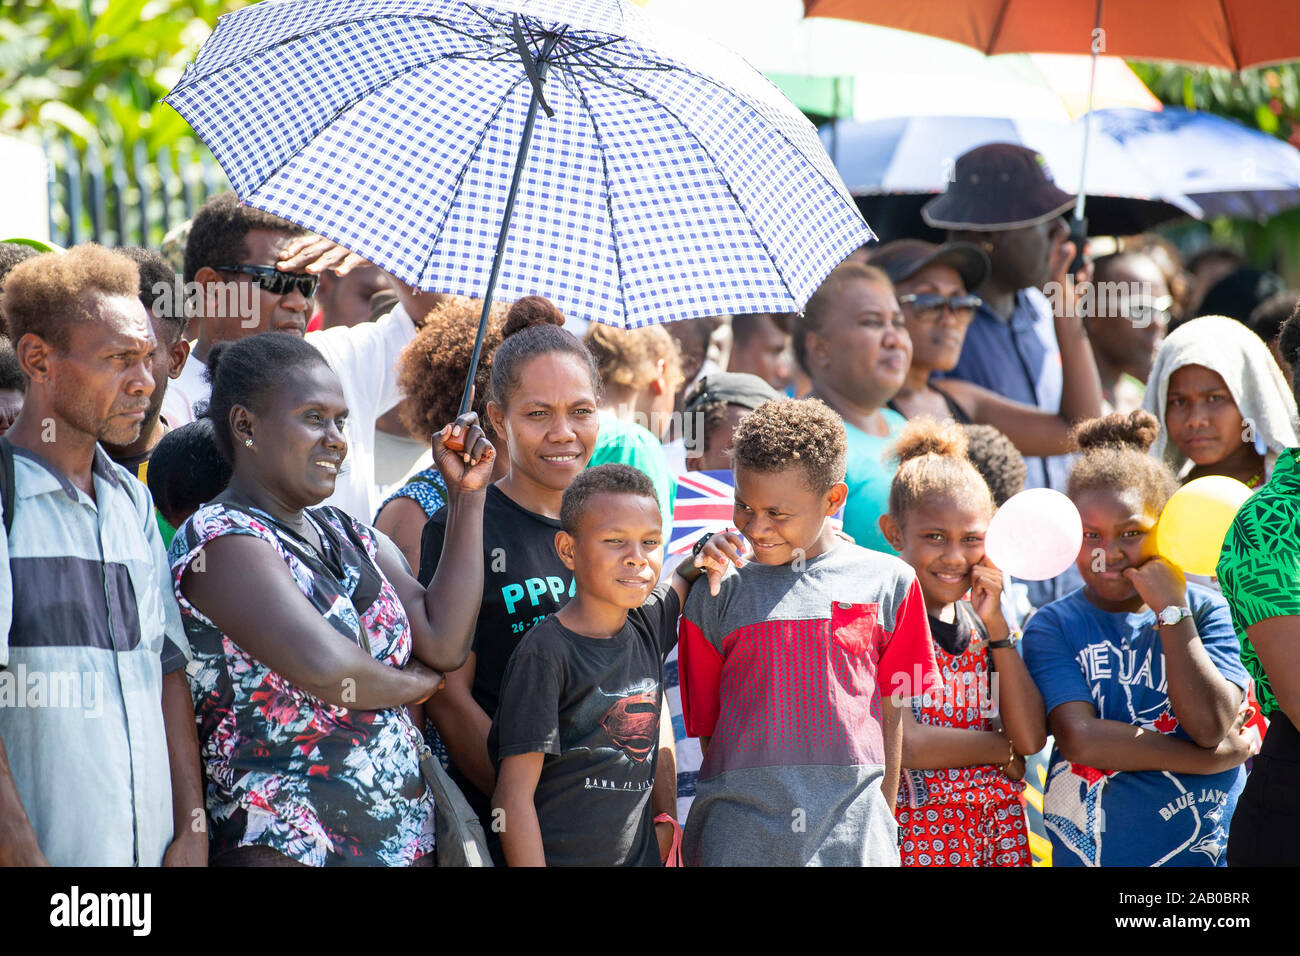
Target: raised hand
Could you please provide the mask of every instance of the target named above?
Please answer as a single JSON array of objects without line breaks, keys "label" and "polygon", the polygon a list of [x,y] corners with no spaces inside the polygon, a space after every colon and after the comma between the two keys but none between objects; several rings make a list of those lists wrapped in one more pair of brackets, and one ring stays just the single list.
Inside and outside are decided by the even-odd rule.
[{"label": "raised hand", "polygon": [[345,275],[355,268],[372,264],[359,255],[330,240],[315,234],[307,234],[293,238],[281,252],[275,267],[282,271],[318,274],[330,270],[340,276]]},{"label": "raised hand", "polygon": [[737,569],[744,567],[752,553],[745,538],[738,533],[729,531],[712,535],[694,560],[694,566],[703,569],[708,577],[710,593],[713,597],[719,594],[721,580],[729,565],[734,565]]},{"label": "raised hand", "polygon": [[1001,597],[1003,586],[1003,576],[1001,571],[990,563],[986,555],[980,563],[972,567],[972,585],[970,595],[971,605],[989,633],[990,639],[999,640],[1006,638],[1009,629],[1001,610]]},{"label": "raised hand", "polygon": [[[446,426],[432,437],[433,457],[451,496],[463,493],[482,492],[490,482],[496,451],[484,435],[478,423],[478,415],[471,411],[457,418],[455,422]],[[453,442],[460,445],[461,449],[452,448]]]},{"label": "raised hand", "polygon": [[1186,581],[1181,571],[1163,557],[1155,556],[1136,567],[1125,569],[1124,575],[1133,584],[1139,595],[1148,606],[1157,613],[1168,606],[1183,606],[1186,601]]}]

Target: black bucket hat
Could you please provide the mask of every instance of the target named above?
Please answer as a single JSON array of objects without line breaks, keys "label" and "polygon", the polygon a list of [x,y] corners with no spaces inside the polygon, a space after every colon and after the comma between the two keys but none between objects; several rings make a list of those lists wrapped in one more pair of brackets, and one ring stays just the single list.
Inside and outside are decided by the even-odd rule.
[{"label": "black bucket hat", "polygon": [[870,264],[884,270],[894,284],[902,282],[928,266],[935,264],[948,266],[959,274],[967,292],[973,292],[987,279],[991,266],[986,253],[975,244],[964,242],[951,242],[942,246],[916,239],[900,239],[888,243],[875,250],[869,258]]},{"label": "black bucket hat", "polygon": [[957,230],[1000,231],[1033,226],[1059,216],[1075,203],[1075,197],[1055,186],[1042,155],[1026,147],[1009,143],[993,143],[977,147],[960,156],[955,163],[954,176],[946,191],[922,207],[922,217],[931,227]]}]

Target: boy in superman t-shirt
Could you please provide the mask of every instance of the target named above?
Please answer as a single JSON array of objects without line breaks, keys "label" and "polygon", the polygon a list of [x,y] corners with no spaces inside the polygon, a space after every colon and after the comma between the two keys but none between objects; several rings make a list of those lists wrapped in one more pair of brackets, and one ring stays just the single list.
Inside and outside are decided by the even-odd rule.
[{"label": "boy in superman t-shirt", "polygon": [[716,586],[699,579],[687,597],[680,629],[681,690],[687,734],[701,737],[706,750],[682,846],[688,865],[899,865],[894,808],[901,751],[901,724],[881,717],[903,699],[940,685],[924,603],[914,572],[901,560],[862,548],[840,538],[827,519],[844,504],[846,437],[840,418],[819,400],[769,400],[739,424],[734,435],[735,523],[742,534],[718,543],[739,568]]}]

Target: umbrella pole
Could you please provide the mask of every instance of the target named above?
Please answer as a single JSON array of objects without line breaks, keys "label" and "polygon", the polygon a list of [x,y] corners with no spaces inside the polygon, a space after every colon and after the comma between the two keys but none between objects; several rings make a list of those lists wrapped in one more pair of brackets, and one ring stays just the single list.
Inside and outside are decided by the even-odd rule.
[{"label": "umbrella pole", "polygon": [[[474,395],[474,383],[496,286],[500,275],[508,233],[516,198],[526,163],[539,102],[539,83],[544,82],[548,66],[548,58],[560,38],[556,35],[549,38],[532,65],[539,82],[532,85],[532,93],[496,245],[493,262],[483,299],[483,305],[466,382],[458,414],[463,416],[470,408]],[[452,447],[450,440],[446,446]]]},{"label": "umbrella pole", "polygon": [[1070,239],[1076,244],[1076,257],[1070,268],[1071,274],[1076,273],[1084,264],[1084,246],[1087,235],[1087,222],[1085,214],[1087,158],[1091,131],[1096,72],[1099,52],[1098,43],[1104,0],[1097,0],[1094,30],[1091,39],[1091,60],[1087,107],[1085,115],[1080,174]]}]

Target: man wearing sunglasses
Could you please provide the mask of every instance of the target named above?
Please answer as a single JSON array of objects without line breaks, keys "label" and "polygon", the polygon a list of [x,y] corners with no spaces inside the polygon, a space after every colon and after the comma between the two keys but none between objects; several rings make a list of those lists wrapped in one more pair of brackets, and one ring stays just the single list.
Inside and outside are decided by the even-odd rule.
[{"label": "man wearing sunglasses", "polygon": [[[349,450],[332,496],[324,503],[338,506],[359,520],[370,522],[379,501],[374,480],[375,420],[400,401],[395,364],[403,347],[414,338],[416,329],[408,312],[408,306],[425,315],[431,302],[427,296],[415,297],[405,288],[395,289],[402,302],[391,312],[375,321],[306,333],[322,266],[346,273],[340,248],[283,219],[241,203],[232,192],[209,198],[195,217],[186,243],[184,279],[202,289],[199,312],[189,332],[197,337],[188,361],[164,398],[164,413],[173,427],[192,421],[211,393],[205,376],[207,356],[214,344],[273,331],[307,337],[340,378],[349,414],[344,431]],[[328,254],[301,256],[301,251],[308,247]]]}]

